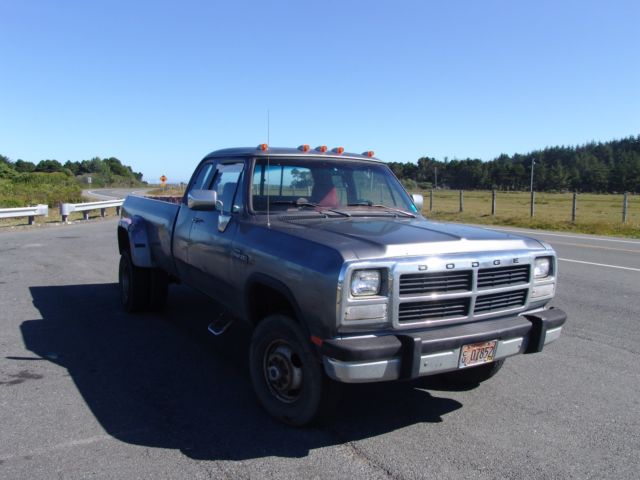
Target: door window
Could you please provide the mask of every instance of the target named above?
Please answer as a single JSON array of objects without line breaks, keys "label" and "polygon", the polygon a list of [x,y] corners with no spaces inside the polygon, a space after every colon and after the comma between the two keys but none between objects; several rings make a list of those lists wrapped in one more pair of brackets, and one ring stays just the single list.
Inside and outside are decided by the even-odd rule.
[{"label": "door window", "polygon": [[235,164],[219,165],[217,169],[217,173],[210,189],[216,190],[218,200],[222,202],[222,213],[228,215],[239,210],[242,207],[240,199],[237,193],[244,164],[240,163]]},{"label": "door window", "polygon": [[198,172],[191,186],[191,189],[207,189],[207,188],[211,181],[213,174],[215,171],[213,163],[208,163],[203,165]]}]

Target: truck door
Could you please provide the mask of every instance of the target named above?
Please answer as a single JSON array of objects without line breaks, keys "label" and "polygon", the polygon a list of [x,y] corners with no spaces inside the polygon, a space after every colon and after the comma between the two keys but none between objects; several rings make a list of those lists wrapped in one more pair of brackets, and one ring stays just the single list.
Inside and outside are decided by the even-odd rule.
[{"label": "truck door", "polygon": [[217,191],[218,207],[215,211],[201,211],[195,212],[190,231],[188,251],[188,261],[190,269],[190,278],[196,287],[224,304],[228,304],[228,299],[233,296],[233,289],[230,276],[232,243],[238,228],[237,216],[242,210],[241,197],[238,193],[240,182],[244,168],[244,162],[236,162],[218,164],[210,189]]},{"label": "truck door", "polygon": [[[191,284],[190,274],[191,274],[188,257],[191,229],[194,223],[194,218],[202,212],[193,211],[187,207],[186,194],[180,208],[174,229],[173,240],[173,253],[177,270],[180,278],[186,283]],[[216,169],[216,162],[209,161],[202,164],[194,175],[187,190],[200,189],[206,188],[211,185]]]}]

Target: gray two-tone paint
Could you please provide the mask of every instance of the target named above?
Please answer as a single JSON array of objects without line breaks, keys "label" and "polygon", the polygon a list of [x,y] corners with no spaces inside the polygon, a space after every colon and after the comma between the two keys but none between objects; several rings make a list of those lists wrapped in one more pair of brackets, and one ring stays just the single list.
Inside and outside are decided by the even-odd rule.
[{"label": "gray two-tone paint", "polygon": [[[248,291],[253,283],[266,283],[287,295],[309,334],[327,339],[347,335],[386,334],[401,330],[430,327],[430,321],[401,326],[396,319],[398,306],[402,301],[396,292],[399,275],[426,265],[431,272],[447,268],[469,268],[478,261],[481,267],[517,257],[523,263],[531,265],[537,256],[556,257],[549,245],[527,237],[484,229],[429,221],[418,214],[414,217],[372,210],[365,216],[326,215],[311,211],[256,213],[251,208],[251,181],[255,159],[262,157],[304,158],[308,162],[330,159],[348,162],[381,162],[361,155],[305,152],[293,149],[273,149],[266,152],[252,149],[226,149],[209,154],[202,162],[243,163],[245,174],[238,191],[242,207],[233,213],[224,231],[217,229],[218,212],[193,212],[184,201],[179,205],[137,197],[128,197],[123,207],[121,228],[129,234],[136,265],[159,267],[224,304],[233,314],[242,319],[249,319]],[[389,294],[386,299],[352,299],[348,288],[351,273],[358,268],[380,268],[389,270]],[[470,322],[506,314],[518,314],[544,307],[551,296],[509,311],[455,319],[447,322]],[[347,310],[354,305],[372,305],[374,321],[349,321]],[[196,244],[193,240],[194,227],[207,234],[207,240]],[[525,288],[531,290],[535,282],[531,278]],[[388,318],[375,321],[376,312]],[[467,294],[474,298],[478,293],[474,291]]]}]

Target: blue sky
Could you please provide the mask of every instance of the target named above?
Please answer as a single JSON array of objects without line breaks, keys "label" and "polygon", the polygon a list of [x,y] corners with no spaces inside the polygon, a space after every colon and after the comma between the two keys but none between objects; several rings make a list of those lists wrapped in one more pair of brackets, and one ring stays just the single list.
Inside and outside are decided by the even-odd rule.
[{"label": "blue sky", "polygon": [[271,118],[270,143],[275,146],[321,145],[344,146],[349,151],[373,150],[386,161],[416,161],[420,156],[491,159],[502,153],[514,154],[553,145],[572,145],[640,134],[640,5],[639,1],[343,1],[301,2],[128,1],[0,0],[0,154],[35,162],[50,157],[60,161],[115,156],[154,182],[163,173],[172,181],[187,180],[195,164],[209,151],[232,146],[252,146],[267,141],[267,109]]}]

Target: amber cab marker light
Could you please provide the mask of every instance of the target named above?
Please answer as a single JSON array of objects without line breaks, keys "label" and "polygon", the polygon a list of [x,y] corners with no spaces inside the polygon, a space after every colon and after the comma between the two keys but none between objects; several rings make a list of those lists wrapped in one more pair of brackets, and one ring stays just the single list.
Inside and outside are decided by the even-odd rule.
[{"label": "amber cab marker light", "polygon": [[268,150],[268,145],[265,143],[261,144],[258,147],[259,150],[264,151]]},{"label": "amber cab marker light", "polygon": [[320,152],[326,152],[327,150],[327,146],[325,145],[323,145],[316,148],[316,150]]},{"label": "amber cab marker light", "polygon": [[368,157],[371,158],[374,156],[374,152],[372,151],[365,151],[367,152],[363,152],[363,155]]},{"label": "amber cab marker light", "polygon": [[304,152],[306,152],[310,151],[310,145],[306,144],[305,144],[298,146],[298,149]]},{"label": "amber cab marker light", "polygon": [[331,151],[337,154],[342,154],[344,152],[344,148],[342,147],[336,147]]}]

